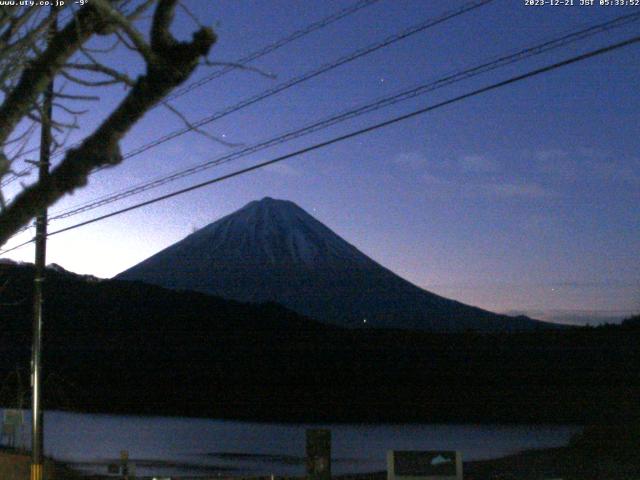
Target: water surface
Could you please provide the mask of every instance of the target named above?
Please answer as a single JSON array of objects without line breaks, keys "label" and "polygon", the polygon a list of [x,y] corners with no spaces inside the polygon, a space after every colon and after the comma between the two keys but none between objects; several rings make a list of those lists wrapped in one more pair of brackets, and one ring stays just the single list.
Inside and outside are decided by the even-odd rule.
[{"label": "water surface", "polygon": [[[138,475],[162,475],[205,476],[222,474],[251,475],[304,475],[305,433],[306,428],[329,428],[332,432],[332,471],[337,474],[385,470],[386,450],[461,450],[464,460],[493,458],[525,449],[566,445],[571,436],[581,430],[576,426],[478,425],[470,424],[441,425],[431,424],[327,424],[320,425],[265,423],[174,417],[152,417],[84,414],[48,411],[44,415],[45,431],[45,454],[91,472],[107,474],[107,465],[118,463],[121,450],[127,450]],[[27,446],[31,440],[28,426],[19,440]],[[28,424],[31,418],[27,412],[24,418]]]}]

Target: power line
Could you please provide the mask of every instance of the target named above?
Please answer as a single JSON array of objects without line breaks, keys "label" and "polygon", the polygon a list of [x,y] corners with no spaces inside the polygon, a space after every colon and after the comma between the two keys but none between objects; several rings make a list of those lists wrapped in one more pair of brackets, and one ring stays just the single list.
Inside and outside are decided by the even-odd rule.
[{"label": "power line", "polygon": [[[476,0],[467,3],[456,9],[450,10],[439,16],[422,22],[396,34],[387,37],[380,41],[344,56],[333,62],[293,78],[288,81],[259,93],[225,109],[221,110],[194,123],[190,126],[169,133],[122,155],[124,160],[134,157],[159,145],[205,125],[290,88],[357,59],[381,49],[399,41],[475,9],[487,5],[495,0]],[[93,174],[108,167],[94,169]]]},{"label": "power line", "polygon": [[64,210],[52,216],[51,220],[67,218],[149,190],[199,172],[237,159],[262,150],[320,130],[352,118],[392,105],[481,74],[549,51],[589,37],[601,32],[625,25],[631,22],[640,20],[640,12],[633,14],[625,15],[542,43],[511,54],[501,56],[491,61],[447,75],[441,78],[341,113],[270,139],[191,167],[103,196]]},{"label": "power line", "polygon": [[[496,89],[576,63],[597,56],[607,53],[632,44],[640,42],[640,35],[632,38],[555,63],[472,91],[455,97],[391,119],[313,145],[240,170],[163,195],[147,201],[88,220],[51,232],[49,236],[69,231],[155,203],[216,183],[283,161],[287,159],[317,150],[406,120]],[[8,250],[0,252],[0,254],[6,253]]]},{"label": "power line", "polygon": [[35,240],[36,239],[31,239],[29,240],[24,242],[16,246],[0,251],[0,255],[2,255],[18,249],[29,244],[34,242]]},{"label": "power line", "polygon": [[[123,155],[123,159],[131,158],[159,145],[240,110],[327,72],[393,44],[399,41],[438,25],[463,14],[489,4],[495,0],[474,0],[456,9],[451,10],[438,17],[431,19],[409,28],[399,33],[390,36],[381,41],[342,57],[335,61],[303,74],[257,94],[238,103],[192,123],[192,125],[166,134]],[[94,173],[108,167],[95,169]]]},{"label": "power line", "polygon": [[[420,23],[398,33],[387,37],[383,40],[356,51],[337,60],[294,78],[275,87],[262,92],[239,103],[203,119],[186,128],[172,132],[123,155],[123,159],[127,159],[142,153],[163,143],[225,116],[276,94],[364,56],[379,50],[385,47],[466,13],[489,4],[495,0],[473,0],[456,9],[450,10],[437,17]],[[93,171],[92,174],[107,168],[102,167]],[[18,231],[23,231],[31,227],[26,226]]]},{"label": "power line", "polygon": [[[381,0],[360,0],[352,5],[333,13],[298,30],[260,49],[250,53],[233,62],[229,65],[206,76],[199,80],[179,89],[174,90],[164,101],[170,101],[180,97],[232,71],[279,49],[309,34],[326,27],[337,21],[353,14],[380,1]],[[0,183],[0,189],[21,177],[31,172],[36,167],[27,167],[16,174]],[[57,157],[65,153],[67,149],[54,153],[51,157]],[[37,150],[37,147],[29,151],[24,152],[23,155]]]},{"label": "power line", "polygon": [[[167,134],[124,154],[122,159],[129,159],[168,141],[178,137],[228,115],[279,93],[318,76],[390,45],[475,9],[487,5],[495,0],[473,0],[456,9],[450,10],[435,18],[429,19],[375,43],[344,56],[335,61],[303,74],[257,94],[229,107],[197,121],[190,126],[171,132]],[[102,167],[92,171],[93,174],[108,167]]]},{"label": "power line", "polygon": [[213,72],[205,77],[186,86],[175,90],[167,97],[167,101],[173,100],[234,70],[237,65],[245,65],[282,47],[308,34],[325,27],[336,21],[354,13],[380,0],[362,0],[353,5],[311,24],[275,42],[245,56],[234,62],[234,65],[230,65],[220,70]]},{"label": "power line", "polygon": [[[12,176],[8,178],[3,180],[0,184],[0,188],[2,188],[12,183],[19,178],[20,178],[28,174],[36,168],[33,166],[29,166],[15,173],[12,173]],[[35,151],[40,148],[38,147],[33,149],[33,151]]]}]

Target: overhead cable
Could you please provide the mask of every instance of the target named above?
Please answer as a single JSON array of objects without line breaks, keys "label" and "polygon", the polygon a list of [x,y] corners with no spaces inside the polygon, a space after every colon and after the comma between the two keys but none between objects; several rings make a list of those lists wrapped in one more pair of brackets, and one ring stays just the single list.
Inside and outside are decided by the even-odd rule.
[{"label": "overhead cable", "polygon": [[[137,204],[54,231],[48,235],[51,236],[72,230],[171,198],[262,168],[298,156],[386,127],[461,101],[512,84],[600,55],[640,42],[640,35],[632,38],[555,63],[472,91],[455,97],[373,125],[313,145],[227,174]],[[0,254],[8,252],[2,251]]]},{"label": "overhead cable", "polygon": [[125,189],[88,201],[53,214],[49,220],[62,219],[106,205],[194,174],[249,155],[262,150],[318,131],[339,123],[418,96],[452,84],[564,46],[585,39],[598,33],[636,21],[640,20],[640,12],[627,15],[556,38],[511,54],[501,56],[491,61],[455,72],[438,79],[375,101],[288,132],[219,157]]},{"label": "overhead cable", "polygon": [[[309,34],[326,27],[335,22],[359,11],[380,1],[381,0],[360,0],[352,5],[333,13],[298,30],[268,45],[246,55],[224,67],[188,85],[173,91],[164,101],[171,101],[222,76],[232,71],[279,49]],[[28,167],[0,182],[0,189],[32,171],[36,167]],[[52,157],[58,157],[69,149],[65,149],[53,154]],[[38,150],[39,146],[34,149],[24,152],[23,155]]]}]

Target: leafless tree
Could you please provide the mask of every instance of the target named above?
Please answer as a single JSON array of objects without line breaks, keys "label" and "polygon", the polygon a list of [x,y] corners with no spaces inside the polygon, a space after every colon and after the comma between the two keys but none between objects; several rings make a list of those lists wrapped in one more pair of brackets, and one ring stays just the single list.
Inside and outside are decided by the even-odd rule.
[{"label": "leafless tree", "polygon": [[[26,225],[43,209],[87,183],[89,174],[95,169],[119,164],[122,160],[119,143],[128,131],[152,108],[189,77],[199,64],[204,63],[216,38],[211,28],[198,26],[189,41],[180,41],[170,32],[179,0],[91,0],[82,6],[51,9],[44,7],[0,6],[0,188],[22,174],[16,167],[18,158],[24,159],[31,138],[41,123],[50,121],[41,106],[41,100],[53,78],[58,78],[52,104],[63,114],[50,122],[55,133],[54,147],[59,148],[70,131],[77,128],[77,116],[82,113],[81,103],[96,99],[96,95],[86,95],[86,88],[100,89],[118,83],[126,87],[117,107],[106,113],[98,126],[65,151],[47,179],[24,185],[11,201],[6,202],[0,191],[0,246]],[[132,50],[142,60],[139,75],[131,77],[114,63],[110,65],[107,53],[117,47]],[[100,49],[88,45],[97,38],[107,46]],[[55,22],[59,25],[54,29],[50,26]],[[181,114],[167,103],[167,107]],[[140,25],[148,25],[145,31]]]}]

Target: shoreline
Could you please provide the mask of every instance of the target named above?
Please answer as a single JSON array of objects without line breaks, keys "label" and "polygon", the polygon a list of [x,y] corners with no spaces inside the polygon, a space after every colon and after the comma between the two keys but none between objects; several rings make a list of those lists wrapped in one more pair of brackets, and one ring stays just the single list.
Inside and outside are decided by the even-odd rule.
[{"label": "shoreline", "polygon": [[[65,409],[51,408],[44,411],[59,414],[84,415],[111,417],[139,417],[148,419],[157,418],[163,418],[233,422],[259,424],[300,425],[320,426],[325,425],[383,425],[406,426],[425,425],[440,426],[473,425],[503,427],[531,426],[542,427],[567,427],[584,428],[589,423],[554,421],[534,421],[526,419],[513,419],[506,421],[497,421],[491,418],[485,419],[480,418],[472,420],[444,420],[441,416],[435,419],[411,420],[393,420],[379,419],[363,420],[356,416],[327,417],[326,419],[311,418],[281,417],[276,415],[268,417],[259,416],[255,417],[242,415],[229,415],[212,417],[204,413],[186,414],[182,412],[169,413],[139,412],[132,410],[121,412],[117,410],[109,411],[105,410],[77,409]],[[0,411],[14,409],[0,404]],[[23,411],[25,415],[30,415],[30,408],[18,409]]]},{"label": "shoreline", "polygon": [[[463,463],[464,480],[535,480],[557,478],[568,480],[637,480],[640,476],[640,468],[637,461],[617,464],[610,459],[606,461],[599,460],[596,465],[587,463],[583,453],[570,446],[528,450],[492,459],[468,461]],[[179,480],[305,480],[305,475],[289,476],[265,475],[238,475],[217,473],[200,475],[137,475],[135,480],[150,480],[157,478]],[[47,459],[47,464],[53,480],[112,480],[122,478],[114,475],[84,473],[68,463]],[[372,471],[372,472],[332,475],[335,480],[387,480],[387,471]],[[28,452],[18,452],[0,446],[0,459],[9,455],[18,455],[29,461]]]}]

